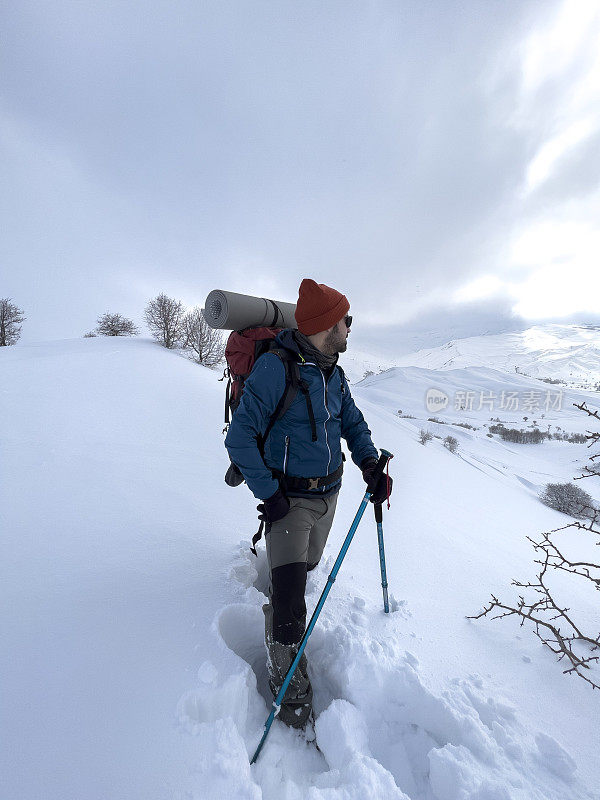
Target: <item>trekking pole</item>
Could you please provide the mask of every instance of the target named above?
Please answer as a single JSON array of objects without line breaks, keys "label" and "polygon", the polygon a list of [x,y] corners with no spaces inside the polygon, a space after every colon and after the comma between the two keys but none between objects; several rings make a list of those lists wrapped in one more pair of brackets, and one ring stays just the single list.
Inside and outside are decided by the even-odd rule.
[{"label": "trekking pole", "polygon": [[312,616],[300,643],[298,651],[288,671],[281,687],[272,705],[272,709],[265,723],[265,729],[259,744],[249,764],[255,763],[261,751],[275,717],[279,712],[286,692],[303,653],[308,639],[315,625],[330,590],[335,580],[340,567],[363,515],[365,509],[380,477],[389,459],[394,456],[388,451],[381,448],[381,454],[371,478],[364,496],[347,535]]},{"label": "trekking pole", "polygon": [[376,504],[374,507],[375,517],[377,525],[377,531],[380,563],[381,575],[381,584],[383,592],[384,610],[385,613],[389,613],[388,591],[388,587],[386,571],[385,556],[382,520],[382,504]]}]

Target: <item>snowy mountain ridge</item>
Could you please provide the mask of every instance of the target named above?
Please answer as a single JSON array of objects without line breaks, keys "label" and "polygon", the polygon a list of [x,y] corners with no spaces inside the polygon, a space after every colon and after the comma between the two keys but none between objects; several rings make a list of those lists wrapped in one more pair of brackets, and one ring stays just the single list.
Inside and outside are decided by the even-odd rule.
[{"label": "snowy mountain ridge", "polygon": [[523,331],[498,334],[487,334],[450,341],[438,347],[423,349],[413,353],[400,356],[394,360],[395,365],[401,367],[414,366],[438,370],[444,370],[476,366],[489,367],[511,373],[518,372],[535,378],[556,380],[570,386],[590,389],[600,384],[600,330],[599,326],[550,323],[534,326]]}]

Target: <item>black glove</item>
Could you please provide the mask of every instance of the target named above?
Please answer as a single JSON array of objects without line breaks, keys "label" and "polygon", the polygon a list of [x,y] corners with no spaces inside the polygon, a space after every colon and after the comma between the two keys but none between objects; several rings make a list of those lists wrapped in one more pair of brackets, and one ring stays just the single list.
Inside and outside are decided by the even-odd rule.
[{"label": "black glove", "polygon": [[285,517],[289,510],[290,506],[288,499],[279,488],[273,495],[257,506],[257,509],[260,513],[258,518],[262,521],[271,524]]},{"label": "black glove", "polygon": [[[393,482],[392,477],[383,473],[380,476],[371,496],[370,501],[375,504],[381,504],[391,495]],[[361,464],[361,469],[364,481],[368,484],[371,482],[372,477],[378,462],[376,458],[367,458]]]}]

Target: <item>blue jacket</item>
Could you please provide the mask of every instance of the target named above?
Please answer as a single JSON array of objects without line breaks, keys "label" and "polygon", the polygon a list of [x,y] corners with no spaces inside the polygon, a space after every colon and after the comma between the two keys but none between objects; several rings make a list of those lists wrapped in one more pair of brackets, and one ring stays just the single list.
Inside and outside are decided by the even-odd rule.
[{"label": "blue jacket", "polygon": [[[263,435],[270,419],[285,389],[285,367],[280,357],[274,353],[265,353],[256,362],[250,376],[246,379],[240,404],[233,414],[225,441],[231,460],[238,466],[254,496],[259,499],[270,498],[277,490],[280,484],[270,469],[292,476],[311,478],[324,476],[334,472],[342,464],[341,435],[345,438],[352,455],[352,459],[359,467],[367,457],[379,458],[371,437],[371,433],[362,414],[353,401],[348,384],[336,364],[328,378],[315,363],[304,358],[292,334],[292,329],[285,329],[276,337],[276,344],[293,352],[299,364],[300,377],[308,383],[317,432],[317,441],[312,441],[311,430],[304,394],[299,391],[285,415],[274,423],[264,448],[264,461],[257,445],[257,436]],[[341,477],[333,483],[311,491],[287,491],[288,496],[326,496],[340,489]]]}]

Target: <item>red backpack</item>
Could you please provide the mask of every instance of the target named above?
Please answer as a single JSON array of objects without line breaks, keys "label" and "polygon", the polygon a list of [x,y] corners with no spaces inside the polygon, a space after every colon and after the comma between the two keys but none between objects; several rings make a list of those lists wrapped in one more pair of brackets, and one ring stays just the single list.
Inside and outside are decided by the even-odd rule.
[{"label": "red backpack", "polygon": [[[287,412],[299,389],[305,396],[314,442],[317,438],[315,421],[307,383],[300,378],[298,363],[288,349],[276,346],[275,338],[283,328],[259,327],[250,327],[237,331],[233,331],[229,336],[225,352],[227,366],[221,379],[228,378],[225,401],[225,426],[222,433],[227,432],[231,417],[240,404],[245,382],[258,358],[266,352],[274,352],[282,361],[285,368],[285,389],[263,435],[258,442],[262,454],[264,450],[264,444],[275,422]],[[244,477],[235,464],[231,463],[224,480],[231,486],[236,486],[244,482]]]}]

